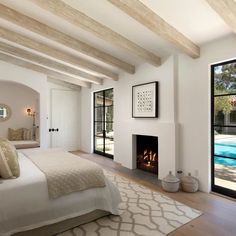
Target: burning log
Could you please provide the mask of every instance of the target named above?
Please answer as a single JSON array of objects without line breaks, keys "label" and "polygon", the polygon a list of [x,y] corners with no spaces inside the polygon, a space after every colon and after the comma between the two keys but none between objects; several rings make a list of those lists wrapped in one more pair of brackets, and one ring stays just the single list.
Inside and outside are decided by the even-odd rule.
[{"label": "burning log", "polygon": [[156,153],[154,153],[152,157],[151,161],[156,161]]}]

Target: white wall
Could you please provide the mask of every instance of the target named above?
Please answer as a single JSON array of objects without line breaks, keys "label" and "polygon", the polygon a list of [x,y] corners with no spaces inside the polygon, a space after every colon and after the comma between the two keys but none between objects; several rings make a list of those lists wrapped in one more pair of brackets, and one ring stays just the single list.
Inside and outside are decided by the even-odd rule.
[{"label": "white wall", "polygon": [[[201,47],[201,57],[198,59],[193,59],[183,54],[178,55],[178,57],[171,57],[164,61],[161,67],[156,68],[145,63],[139,67],[134,75],[122,74],[118,82],[106,81],[103,86],[93,86],[92,89],[82,89],[81,107],[82,111],[82,116],[81,120],[82,124],[81,131],[82,138],[81,149],[87,152],[92,152],[92,111],[90,110],[92,106],[92,92],[98,90],[113,87],[114,91],[115,109],[114,108],[115,153],[114,160],[129,168],[133,168],[132,161],[132,143],[131,134],[137,133],[155,135],[159,136],[160,148],[159,152],[160,160],[160,179],[164,176],[168,170],[173,170],[182,169],[186,175],[189,171],[200,180],[200,189],[207,192],[210,191],[210,128],[210,65],[220,61],[228,60],[236,57],[235,51],[236,45],[236,37],[232,35],[213,42],[209,42]],[[160,100],[160,117],[157,119],[131,119],[131,97],[132,85],[158,80],[160,83],[160,92],[159,96]]]},{"label": "white wall", "polygon": [[[157,136],[159,137],[159,162],[160,166],[159,171],[159,177],[162,178],[167,174],[169,170],[176,171],[176,166],[175,137],[176,127],[174,114],[175,110],[174,103],[175,85],[174,81],[175,77],[174,63],[176,59],[173,57],[168,57],[163,63],[162,67],[155,67],[148,64],[144,64],[136,68],[136,72],[133,76],[126,73],[120,75],[119,81],[105,81],[104,85],[95,85],[90,89],[83,88],[81,95],[81,111],[82,116],[81,120],[82,124],[81,131],[81,150],[88,152],[93,152],[92,133],[93,133],[92,120],[92,100],[93,92],[107,88],[114,88],[114,138],[115,142],[114,151],[114,160],[129,168],[134,168],[132,157],[132,134],[143,134]],[[145,119],[141,118],[137,119],[132,118],[132,86],[138,84],[151,82],[154,81],[159,81],[159,118],[149,119]]]},{"label": "white wall", "polygon": [[[192,59],[185,55],[179,55],[177,60],[173,57],[167,58],[160,67],[154,67],[148,64],[141,64],[134,75],[122,73],[118,82],[106,80],[103,86],[94,85],[91,89],[83,88],[81,91],[81,150],[88,152],[92,152],[92,135],[93,131],[92,126],[92,92],[108,88],[114,88],[114,93],[115,105],[114,109],[115,153],[115,160],[128,168],[133,168],[132,155],[132,134],[143,134],[158,135],[160,147],[159,153],[160,159],[160,173],[159,177],[161,178],[170,170],[174,171],[178,168],[183,169],[185,173],[190,172],[199,178],[201,190],[206,191],[210,191],[210,86],[209,65],[221,61],[235,58],[236,36],[230,36],[204,45],[201,49],[201,57],[198,59]],[[32,88],[40,94],[40,120],[41,144],[44,148],[48,145],[47,132],[47,102],[48,88],[46,75],[38,73],[9,64],[4,62],[0,62],[0,81],[11,81],[23,84]],[[151,82],[152,81],[159,81],[160,90],[159,97],[160,101],[159,106],[159,118],[155,119],[135,119],[131,118],[131,96],[132,86],[141,83]]]},{"label": "white wall", "polygon": [[[9,82],[26,86],[34,90],[39,94],[39,100],[40,108],[39,106],[40,114],[39,120],[40,126],[40,144],[42,148],[50,147],[50,142],[48,129],[50,126],[50,89],[64,89],[69,90],[71,89],[60,85],[53,84],[47,81],[47,75],[35,72],[34,71],[3,62],[0,61],[0,72],[1,70],[0,79],[0,84],[3,82]],[[29,103],[31,100],[30,94],[30,90],[24,94],[18,102],[21,100],[23,106],[24,100],[28,99]],[[13,126],[14,125],[4,122],[3,125],[6,126],[5,129],[11,126],[13,127],[22,127],[23,123],[19,122]],[[9,88],[4,91],[10,94],[13,102],[16,98],[15,93],[9,93]],[[13,113],[16,113],[14,105],[11,105]],[[80,140],[78,140],[78,147],[79,149]],[[78,101],[78,106],[80,106],[80,101]],[[0,104],[1,102],[1,94],[0,96]],[[0,129],[0,137],[2,135]],[[17,95],[19,92],[17,89]],[[80,122],[78,116],[78,122]],[[78,129],[78,133],[81,131]],[[23,125],[26,126],[26,124]]]},{"label": "white wall", "polygon": [[183,55],[179,55],[178,94],[178,121],[180,124],[180,165],[185,172],[185,173],[190,172],[198,176],[200,180],[201,190],[206,191],[210,191],[210,110],[210,64],[225,60],[231,59],[236,57],[236,36],[230,36],[207,44],[201,47],[201,57],[198,59],[191,59],[187,56]]},{"label": "white wall", "polygon": [[12,82],[10,82],[0,81],[0,102],[9,106],[11,110],[11,118],[3,122],[0,122],[0,137],[4,137],[7,138],[8,134],[8,128],[18,129],[19,128],[31,128],[33,125],[33,117],[27,115],[26,108],[30,108],[38,113],[40,111],[36,111],[37,103],[38,98],[39,100],[39,94],[33,90],[25,86]]},{"label": "white wall", "polygon": [[40,143],[42,147],[46,147],[48,146],[47,139],[45,138],[47,135],[47,76],[30,70],[7,63],[3,62],[0,62],[0,81],[8,81],[22,84],[31,88],[38,92],[40,96]]}]

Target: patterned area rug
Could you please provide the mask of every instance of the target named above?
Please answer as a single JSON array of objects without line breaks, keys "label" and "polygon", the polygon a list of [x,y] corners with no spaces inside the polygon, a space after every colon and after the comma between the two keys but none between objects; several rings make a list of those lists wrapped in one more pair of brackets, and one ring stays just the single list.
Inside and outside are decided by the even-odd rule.
[{"label": "patterned area rug", "polygon": [[141,186],[127,179],[109,172],[105,172],[106,176],[118,187],[121,193],[123,201],[120,206],[122,213],[120,216],[112,216],[112,215],[104,217],[90,223],[85,224],[60,234],[57,236],[142,236],[161,236],[166,235],[183,225],[194,219],[202,214],[200,211],[193,209],[157,192],[149,190],[148,188]]}]

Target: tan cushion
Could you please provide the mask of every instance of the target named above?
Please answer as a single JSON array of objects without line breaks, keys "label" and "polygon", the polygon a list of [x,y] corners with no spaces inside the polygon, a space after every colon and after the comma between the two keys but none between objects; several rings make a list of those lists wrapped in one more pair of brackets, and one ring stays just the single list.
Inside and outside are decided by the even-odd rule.
[{"label": "tan cushion", "polygon": [[15,147],[17,149],[24,149],[31,148],[35,148],[40,146],[40,143],[34,140],[24,140],[20,141],[10,141]]},{"label": "tan cushion", "polygon": [[15,148],[13,144],[12,144],[6,139],[0,139],[0,147],[7,161],[9,167],[11,171],[13,176],[18,177],[19,177],[20,173],[20,170],[18,160],[18,156]]},{"label": "tan cushion", "polygon": [[3,152],[1,146],[0,148],[0,176],[5,179],[12,178],[13,176],[12,172],[11,171],[6,158]]},{"label": "tan cushion", "polygon": [[10,128],[8,128],[8,139],[12,141],[22,140],[23,138],[23,130],[22,128],[20,129],[15,130]]},{"label": "tan cushion", "polygon": [[34,128],[30,128],[32,129],[23,129],[23,140],[34,140]]},{"label": "tan cushion", "polygon": [[39,128],[38,126],[35,130],[35,139],[38,143],[40,139],[39,136]]}]

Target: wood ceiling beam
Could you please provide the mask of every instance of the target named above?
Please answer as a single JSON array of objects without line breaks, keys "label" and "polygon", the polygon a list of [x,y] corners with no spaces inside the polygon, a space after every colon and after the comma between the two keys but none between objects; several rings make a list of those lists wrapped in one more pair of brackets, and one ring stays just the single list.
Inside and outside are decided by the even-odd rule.
[{"label": "wood ceiling beam", "polygon": [[62,86],[75,90],[80,91],[81,89],[81,87],[77,85],[66,82],[61,80],[55,79],[51,77],[48,76],[48,80],[47,78],[48,82],[49,82]]},{"label": "wood ceiling beam", "polygon": [[166,40],[174,46],[193,58],[198,58],[200,55],[200,48],[196,45],[180,32],[175,28],[169,24],[163,19],[149,8],[140,1],[138,0],[108,0],[108,1],[134,19],[159,36]]},{"label": "wood ceiling beam", "polygon": [[91,33],[105,41],[129,51],[130,52],[150,63],[156,66],[161,66],[161,58],[156,55],[150,52],[121,35],[102,24],[94,20],[88,16],[76,9],[65,3],[61,0],[29,0],[43,9],[61,18],[82,29]]},{"label": "wood ceiling beam", "polygon": [[20,13],[12,9],[0,4],[0,18],[4,19],[19,26],[52,40],[57,42],[67,47],[75,50],[86,55],[97,59],[107,64],[114,66],[131,74],[135,74],[135,66],[121,60],[109,54],[99,50],[81,41],[59,31],[50,27],[49,26]]},{"label": "wood ceiling beam", "polygon": [[213,10],[217,12],[218,14],[233,31],[235,34],[236,32],[236,1],[234,0],[206,0]]},{"label": "wood ceiling beam", "polygon": [[16,43],[27,48],[29,48],[59,60],[68,63],[77,67],[85,69],[90,71],[91,72],[95,72],[100,74],[107,78],[115,80],[118,80],[118,75],[104,68],[91,62],[76,56],[67,53],[63,51],[34,40],[22,35],[2,27],[0,27],[0,38]]},{"label": "wood ceiling beam", "polygon": [[0,52],[0,60],[3,61],[28,69],[41,73],[45,74],[54,78],[60,80],[70,83],[80,86],[89,88],[91,85],[90,83],[82,81],[76,78],[60,73],[43,67],[23,60]]},{"label": "wood ceiling beam", "polygon": [[99,78],[95,76],[66,65],[63,64],[52,60],[32,53],[27,51],[10,45],[3,42],[0,42],[0,51],[4,52],[5,53],[10,54],[14,56],[28,60],[41,65],[44,66],[69,74],[80,79],[84,81],[91,82],[97,84],[102,84],[102,80]]}]

